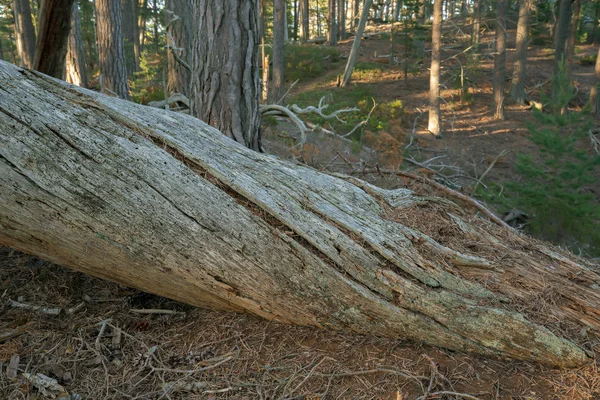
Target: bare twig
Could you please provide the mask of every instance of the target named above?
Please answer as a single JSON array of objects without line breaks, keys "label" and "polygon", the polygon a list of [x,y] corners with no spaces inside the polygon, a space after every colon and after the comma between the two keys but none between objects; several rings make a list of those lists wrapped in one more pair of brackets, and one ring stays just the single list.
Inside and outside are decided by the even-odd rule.
[{"label": "bare twig", "polygon": [[172,310],[164,309],[131,309],[130,312],[138,314],[157,314],[178,315],[185,315],[186,313],[184,312]]},{"label": "bare twig", "polygon": [[305,108],[300,108],[298,105],[294,104],[289,107],[291,111],[297,114],[303,114],[314,113],[327,120],[333,118],[337,119],[340,123],[346,123],[346,121],[340,118],[338,114],[360,111],[357,107],[347,108],[338,110],[328,115],[322,112],[330,105],[324,104],[323,106],[324,96],[320,99],[318,107],[313,106],[309,106]]},{"label": "bare twig", "polygon": [[478,186],[489,172],[490,172],[493,167],[498,160],[498,159],[507,154],[507,150],[502,150],[495,158],[492,162],[484,172],[479,178],[473,187],[472,192],[473,193],[475,193]]},{"label": "bare twig", "polygon": [[56,316],[60,315],[63,309],[61,308],[53,308],[33,305],[20,302],[9,299],[7,304],[12,307],[17,308],[33,311],[44,314]]}]

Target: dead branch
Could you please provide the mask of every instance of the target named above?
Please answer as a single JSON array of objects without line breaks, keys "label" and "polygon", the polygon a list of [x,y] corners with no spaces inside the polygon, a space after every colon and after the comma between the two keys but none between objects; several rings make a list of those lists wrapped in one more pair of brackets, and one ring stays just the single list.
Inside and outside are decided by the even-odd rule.
[{"label": "dead branch", "polygon": [[309,106],[305,108],[302,108],[295,104],[292,105],[288,108],[292,111],[297,114],[305,114],[314,113],[327,120],[334,118],[345,125],[346,121],[342,119],[337,115],[344,113],[360,111],[357,107],[347,108],[338,110],[328,115],[322,112],[330,105],[326,104],[322,104],[325,99],[324,95],[320,100],[317,107],[313,106]]},{"label": "dead branch", "polygon": [[8,305],[14,308],[18,308],[33,311],[44,314],[56,316],[60,315],[63,309],[61,308],[53,308],[33,305],[20,302],[9,299],[8,301]]}]

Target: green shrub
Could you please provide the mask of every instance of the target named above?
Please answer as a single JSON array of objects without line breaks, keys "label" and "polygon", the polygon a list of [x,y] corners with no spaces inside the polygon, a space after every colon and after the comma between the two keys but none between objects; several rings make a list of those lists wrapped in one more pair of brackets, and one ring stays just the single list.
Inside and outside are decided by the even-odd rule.
[{"label": "green shrub", "polygon": [[597,54],[592,54],[594,55],[583,56],[578,58],[577,63],[580,65],[584,66],[595,65],[596,63],[597,58]]}]

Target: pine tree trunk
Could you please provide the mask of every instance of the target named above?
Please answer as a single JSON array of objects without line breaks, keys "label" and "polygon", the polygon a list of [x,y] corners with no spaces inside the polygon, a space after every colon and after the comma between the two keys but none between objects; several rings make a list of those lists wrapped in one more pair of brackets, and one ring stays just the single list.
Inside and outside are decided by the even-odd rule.
[{"label": "pine tree trunk", "polygon": [[434,3],[432,32],[432,50],[430,74],[429,108],[428,131],[437,136],[441,136],[440,107],[440,59],[442,16],[442,12],[443,0],[435,0]]},{"label": "pine tree trunk", "polygon": [[38,38],[36,46],[36,53],[33,68],[47,75],[60,79],[64,78],[65,72],[65,66],[68,43],[68,39],[71,25],[71,17],[74,0],[43,0],[40,10],[39,15]]},{"label": "pine tree trunk", "polygon": [[302,22],[300,28],[301,29],[300,38],[301,43],[306,43],[309,39],[309,5],[308,0],[300,0],[300,13],[302,18]]},{"label": "pine tree trunk", "polygon": [[495,119],[503,120],[505,118],[504,111],[504,91],[506,72],[506,25],[505,21],[506,5],[506,0],[497,0],[496,19],[496,46],[494,60],[493,94],[492,111]]},{"label": "pine tree trunk", "polygon": [[135,44],[136,40],[135,31],[135,27],[137,23],[137,19],[135,15],[135,3],[139,0],[121,0],[122,19],[123,31],[123,38],[125,58],[126,66],[128,77],[132,77],[134,72],[138,70],[135,50]]},{"label": "pine tree trunk", "polygon": [[345,69],[344,76],[342,80],[341,85],[343,87],[348,85],[351,79],[352,72],[355,64],[362,37],[371,8],[372,0],[365,0],[363,10],[353,43],[348,59]]},{"label": "pine tree trunk", "polygon": [[354,18],[353,27],[358,27],[358,26],[360,22],[359,22],[360,8],[360,0],[355,0],[354,5]]},{"label": "pine tree trunk", "polygon": [[144,50],[146,34],[146,25],[148,9],[148,0],[141,0],[141,5],[139,11],[138,19],[139,33],[139,51],[140,57]]},{"label": "pine tree trunk", "polygon": [[193,0],[194,25],[197,29],[192,40],[191,90],[190,95],[192,115],[209,124],[240,143],[254,150],[260,150],[260,125],[259,98],[260,90],[257,64],[258,48],[258,4],[257,0],[215,2],[211,0]]},{"label": "pine tree trunk", "polygon": [[14,28],[17,47],[17,51],[20,61],[20,65],[26,68],[33,68],[36,49],[36,33],[33,25],[30,5],[28,0],[13,0],[14,24]]},{"label": "pine tree trunk", "polygon": [[274,0],[273,39],[273,53],[272,83],[270,89],[269,102],[273,104],[278,104],[283,97],[284,93],[284,84],[285,80],[284,75],[284,68],[285,64],[284,55],[284,37],[286,28],[285,21],[286,10],[285,5],[285,0]]},{"label": "pine tree trunk", "polygon": [[153,42],[155,49],[155,53],[159,53],[160,52],[159,45],[159,33],[158,29],[159,23],[159,15],[158,0],[153,0],[152,6],[152,10],[153,14],[152,13],[153,21]]},{"label": "pine tree trunk", "polygon": [[338,0],[338,31],[339,35],[338,36],[340,40],[344,40],[346,36],[345,23],[346,25],[346,1],[344,0]]},{"label": "pine tree trunk", "polygon": [[293,21],[293,40],[298,42],[299,38],[299,2],[298,0],[294,0],[292,1],[293,5],[293,14],[294,12]]},{"label": "pine tree trunk", "polygon": [[563,366],[579,366],[589,361],[583,349],[562,335],[583,344],[600,329],[600,277],[597,265],[478,217],[455,197],[452,202],[429,194],[424,198],[408,189],[384,190],[348,176],[336,177],[246,149],[192,116],[154,109],[74,87],[0,62],[0,168],[0,244],[100,277],[202,307],[248,312],[274,321],[420,341],[456,350]]},{"label": "pine tree trunk", "polygon": [[480,39],[481,21],[481,1],[475,0],[473,8],[473,23],[472,44],[474,47],[474,52],[476,58],[479,53]]},{"label": "pine tree trunk", "polygon": [[0,60],[4,60],[4,53],[1,39],[0,41]]},{"label": "pine tree trunk", "polygon": [[127,73],[123,43],[122,28],[121,5],[120,1],[112,0],[95,0],[96,18],[96,33],[98,53],[101,76],[101,85],[103,93],[108,93],[129,100],[129,95],[127,81]]},{"label": "pine tree trunk", "polygon": [[532,8],[533,7],[532,0],[520,0],[518,25],[517,25],[515,61],[511,87],[511,97],[516,104],[525,104],[526,98],[526,94],[525,90],[526,80],[527,47],[529,41],[528,37],[529,21],[529,15]]},{"label": "pine tree trunk", "polygon": [[337,39],[336,16],[336,4],[337,0],[328,0],[328,44],[331,46],[337,46]]},{"label": "pine tree trunk", "polygon": [[556,32],[555,45],[555,54],[553,72],[552,92],[552,96],[555,100],[560,92],[559,85],[559,81],[557,78],[566,60],[565,54],[566,50],[566,44],[568,39],[571,16],[571,0],[561,0],[560,3]]},{"label": "pine tree trunk", "polygon": [[83,87],[87,87],[87,76],[81,29],[81,27],[78,4],[76,0],[72,6],[71,27],[68,40],[66,60],[66,69],[65,78],[67,82]]},{"label": "pine tree trunk", "polygon": [[400,13],[402,5],[402,0],[396,0],[396,5],[395,5],[393,21],[395,22],[399,21],[400,17]]},{"label": "pine tree trunk", "polygon": [[176,93],[182,94],[189,98],[193,95],[190,90],[190,72],[183,63],[190,66],[194,63],[192,59],[194,38],[197,33],[198,27],[194,26],[193,4],[193,0],[167,0],[165,4],[165,14],[167,29],[168,44],[169,48],[167,55],[168,72],[167,91],[169,95]]}]

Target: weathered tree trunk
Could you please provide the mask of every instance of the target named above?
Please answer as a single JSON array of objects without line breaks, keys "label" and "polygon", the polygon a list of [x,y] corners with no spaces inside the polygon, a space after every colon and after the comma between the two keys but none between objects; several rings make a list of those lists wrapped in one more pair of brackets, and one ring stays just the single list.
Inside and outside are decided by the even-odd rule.
[{"label": "weathered tree trunk", "polygon": [[67,82],[83,87],[87,87],[87,76],[84,51],[83,46],[79,9],[77,2],[76,0],[72,5],[71,26],[68,40],[66,60],[66,69],[65,78]]},{"label": "weathered tree trunk", "polygon": [[402,0],[396,0],[393,16],[393,20],[394,22],[399,21],[401,8],[402,6]]},{"label": "weathered tree trunk", "polygon": [[481,20],[481,1],[475,0],[473,7],[473,24],[472,41],[475,57],[477,57],[479,53],[480,40]]},{"label": "weathered tree trunk", "polygon": [[284,45],[285,39],[284,35],[287,28],[285,21],[286,9],[285,0],[274,0],[273,15],[273,46],[272,50],[273,57],[272,80],[270,87],[269,102],[275,104],[282,100],[284,93],[284,68],[285,64],[284,55]]},{"label": "weathered tree trunk", "polygon": [[189,98],[191,97],[190,84],[191,82],[190,71],[185,65],[192,66],[193,40],[194,36],[199,28],[194,26],[193,4],[193,0],[167,0],[165,7],[165,14],[167,30],[167,43],[169,50],[167,55],[168,69],[168,75],[167,90],[169,94],[180,93]]},{"label": "weathered tree trunk", "polygon": [[260,120],[259,103],[260,85],[256,58],[258,54],[258,0],[246,0],[242,2],[235,0],[229,0],[218,2],[210,0],[193,0],[194,27],[197,27],[193,40],[191,84],[191,114],[211,125],[235,140],[254,150],[260,150]]},{"label": "weathered tree trunk", "polygon": [[428,125],[428,130],[433,134],[437,136],[441,135],[440,108],[440,59],[441,39],[442,17],[442,10],[443,0],[435,0],[433,14],[432,37],[432,50],[430,74],[429,106]]},{"label": "weathered tree trunk", "polygon": [[597,332],[600,325],[600,266],[484,220],[447,199],[418,195],[408,189],[384,190],[347,176],[335,177],[247,149],[191,116],[155,109],[69,86],[65,83],[0,61],[0,174],[0,245],[8,246],[87,273],[192,304],[226,310],[243,311],[277,321],[422,341],[451,349],[562,366],[580,366],[589,360],[577,343],[586,343],[585,331]]},{"label": "weathered tree trunk", "polygon": [[592,108],[592,112],[593,112],[596,118],[600,118],[600,93],[599,95],[600,89],[600,48],[599,48],[596,62],[595,67],[595,80],[592,86],[590,93],[590,104]]},{"label": "weathered tree trunk", "polygon": [[493,92],[492,110],[494,118],[502,120],[505,118],[504,109],[504,91],[506,72],[506,24],[505,20],[506,8],[506,0],[497,0],[496,11],[496,41],[494,61]]},{"label": "weathered tree trunk", "polygon": [[103,92],[112,94],[124,99],[129,99],[127,79],[127,73],[123,43],[122,29],[121,6],[120,1],[110,0],[95,0],[96,18],[96,30],[98,53],[101,76],[101,84]]},{"label": "weathered tree trunk", "polygon": [[344,0],[338,0],[338,6],[337,4],[338,10],[338,36],[339,40],[344,40],[346,37],[346,1]]},{"label": "weathered tree trunk", "polygon": [[71,26],[72,9],[74,0],[43,0],[41,6],[39,14],[38,34],[33,68],[45,74],[61,79],[64,78],[68,39]]},{"label": "weathered tree trunk", "polygon": [[139,54],[141,55],[143,52],[145,43],[146,33],[146,25],[148,9],[148,0],[140,0],[140,7],[138,12],[139,40],[138,44],[139,48]]},{"label": "weathered tree trunk", "polygon": [[14,24],[14,28],[17,47],[17,53],[19,57],[21,66],[32,69],[35,56],[36,36],[35,29],[33,25],[30,5],[28,0],[13,0]]},{"label": "weathered tree trunk", "polygon": [[127,72],[130,78],[137,69],[138,61],[136,58],[135,45],[136,38],[135,35],[135,27],[137,23],[137,19],[135,13],[135,3],[139,0],[121,0],[122,22],[122,26],[125,60]]},{"label": "weathered tree trunk", "polygon": [[355,64],[362,37],[371,8],[372,0],[365,0],[364,6],[358,27],[355,36],[353,43],[347,62],[343,78],[341,84],[342,87],[347,86],[351,79],[352,72]]},{"label": "weathered tree trunk", "polygon": [[529,15],[532,8],[532,0],[520,0],[518,26],[517,24],[516,43],[516,50],[514,68],[511,86],[511,98],[518,104],[525,104],[526,98],[525,86],[526,82],[526,74],[527,52],[528,41]]},{"label": "weathered tree trunk", "polygon": [[159,15],[158,0],[153,0],[152,6],[153,28],[153,41],[155,49],[155,51],[157,54],[160,52],[159,45],[159,35],[158,31],[159,21]]}]

